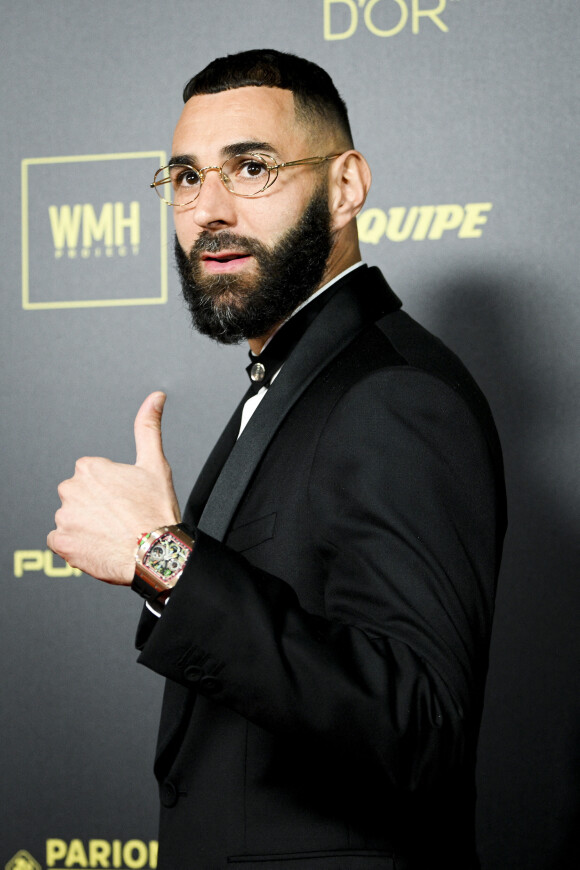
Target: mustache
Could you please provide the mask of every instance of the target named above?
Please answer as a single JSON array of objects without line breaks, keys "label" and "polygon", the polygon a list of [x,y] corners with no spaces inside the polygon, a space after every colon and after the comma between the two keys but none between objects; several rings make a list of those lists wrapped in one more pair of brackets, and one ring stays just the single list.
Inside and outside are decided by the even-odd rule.
[{"label": "mustache", "polygon": [[227,230],[223,230],[217,234],[210,233],[209,231],[203,231],[195,241],[188,255],[189,259],[201,253],[209,253],[214,254],[224,250],[229,250],[233,249],[238,252],[253,255],[259,255],[264,253],[268,250],[265,245],[250,237],[238,235]]}]

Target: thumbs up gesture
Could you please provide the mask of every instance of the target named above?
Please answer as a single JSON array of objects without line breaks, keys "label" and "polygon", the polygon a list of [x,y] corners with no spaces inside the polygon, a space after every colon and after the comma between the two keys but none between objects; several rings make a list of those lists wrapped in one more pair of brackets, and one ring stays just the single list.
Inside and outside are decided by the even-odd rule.
[{"label": "thumbs up gesture", "polygon": [[103,581],[115,584],[130,585],[134,576],[135,554],[139,537],[163,525],[179,523],[180,513],[172,481],[171,469],[162,450],[161,423],[166,395],[155,391],[147,397],[138,412],[135,421],[136,463],[132,465],[117,463],[98,457],[84,457],[76,462],[74,477],[62,482],[57,490],[62,503],[55,515],[56,528],[46,537],[49,548],[73,566]]}]

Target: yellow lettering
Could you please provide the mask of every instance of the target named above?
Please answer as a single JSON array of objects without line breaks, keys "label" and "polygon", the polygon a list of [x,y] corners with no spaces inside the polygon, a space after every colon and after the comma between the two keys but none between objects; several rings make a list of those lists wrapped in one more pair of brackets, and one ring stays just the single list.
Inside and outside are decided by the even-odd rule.
[{"label": "yellow lettering", "polygon": [[83,247],[90,248],[94,241],[103,241],[105,245],[112,245],[113,241],[113,204],[109,202],[103,205],[99,218],[97,219],[93,206],[89,203],[83,205]]},{"label": "yellow lettering", "polygon": [[488,222],[488,213],[493,207],[491,202],[484,203],[468,203],[463,207],[458,204],[429,205],[405,207],[401,206],[389,208],[387,213],[381,208],[370,208],[363,211],[357,218],[357,224],[360,241],[364,243],[378,244],[384,236],[391,242],[401,242],[411,238],[415,241],[432,240],[440,240],[445,232],[458,229],[457,238],[479,238],[482,234],[481,227]]},{"label": "yellow lettering", "polygon": [[124,257],[127,255],[127,248],[125,245],[121,245],[123,246],[119,247],[117,252],[119,256]]},{"label": "yellow lettering", "polygon": [[437,8],[434,9],[422,10],[419,7],[420,0],[411,0],[412,4],[412,30],[413,34],[419,34],[419,17],[429,17],[437,26],[442,32],[448,32],[449,28],[447,26],[439,17],[439,13],[445,10],[446,6],[446,0],[439,0]]},{"label": "yellow lettering", "polygon": [[43,567],[45,575],[52,578],[59,577],[80,576],[82,572],[78,569],[71,566],[67,563],[62,566],[55,566],[53,562],[53,553],[49,550],[45,550],[43,556]]},{"label": "yellow lettering", "polygon": [[138,255],[139,251],[139,246],[132,246],[132,249],[133,255]]},{"label": "yellow lettering", "polygon": [[66,842],[60,839],[47,839],[46,844],[46,862],[49,867],[55,867],[55,862],[64,858],[67,852],[67,846]]},{"label": "yellow lettering", "polygon": [[481,213],[492,210],[492,203],[468,203],[465,207],[465,218],[458,234],[458,238],[479,238],[482,234],[482,230],[477,228],[487,222],[488,216]]},{"label": "yellow lettering", "polygon": [[114,249],[112,247],[109,247],[105,248],[105,253],[106,257],[113,257],[114,253]]},{"label": "yellow lettering", "polygon": [[419,209],[419,217],[412,236],[413,240],[424,240],[425,238],[432,219],[435,212],[435,206],[421,206]]},{"label": "yellow lettering", "polygon": [[458,228],[464,220],[464,209],[459,205],[455,204],[437,205],[435,216],[428,238],[432,240],[440,239],[445,231]]},{"label": "yellow lettering", "polygon": [[109,859],[111,852],[111,846],[107,841],[99,839],[91,839],[89,842],[89,865],[91,869],[100,867],[103,868],[109,868]]},{"label": "yellow lettering", "polygon": [[65,867],[72,867],[77,864],[80,867],[88,867],[88,860],[81,840],[77,839],[74,839],[70,841],[69,847],[64,864]]},{"label": "yellow lettering", "polygon": [[34,572],[43,571],[47,576],[52,578],[59,577],[80,576],[82,573],[80,569],[74,568],[65,562],[62,566],[54,565],[53,554],[50,550],[18,550],[14,552],[14,577],[22,577],[24,572]]},{"label": "yellow lettering", "polygon": [[158,841],[149,841],[149,863],[151,870],[156,870],[158,861]]},{"label": "yellow lettering", "polygon": [[[134,870],[134,868],[142,868],[147,864],[148,858],[148,850],[146,844],[142,841],[133,839],[126,842],[123,848],[123,859],[126,866],[130,870]],[[137,853],[137,857],[133,856],[136,851]]]},{"label": "yellow lettering", "polygon": [[18,550],[14,552],[14,577],[22,577],[25,571],[41,571],[43,568],[43,551],[35,550]]},{"label": "yellow lettering", "polygon": [[75,249],[71,248],[69,248],[68,251],[68,257],[72,259],[76,258],[77,253]]},{"label": "yellow lettering", "polygon": [[368,243],[377,244],[385,232],[387,225],[387,217],[384,211],[379,208],[370,208],[362,212],[358,217],[357,222],[360,239],[363,242]]},{"label": "yellow lettering", "polygon": [[391,241],[398,242],[408,239],[415,224],[419,210],[416,206],[412,206],[409,210],[402,229],[400,228],[407,209],[400,207],[394,207],[389,209],[386,233],[387,238]]},{"label": "yellow lettering", "polygon": [[81,251],[81,257],[86,259],[90,257],[90,249],[88,248],[82,248]]},{"label": "yellow lettering", "polygon": [[364,12],[364,17],[365,23],[370,32],[381,37],[390,37],[399,33],[404,27],[408,18],[408,9],[405,0],[394,0],[400,10],[400,18],[398,24],[391,28],[386,30],[382,30],[375,26],[371,16],[373,8],[382,0],[370,0],[365,7]]},{"label": "yellow lettering", "polygon": [[54,253],[55,259],[59,259],[62,258],[63,254],[63,250],[61,249],[56,249],[56,247]]},{"label": "yellow lettering", "polygon": [[65,245],[70,249],[76,248],[78,240],[82,211],[82,205],[75,205],[73,209],[68,205],[64,205],[59,208],[51,204],[49,207],[49,215],[54,245],[55,249],[63,249]]},{"label": "yellow lettering", "polygon": [[[356,6],[354,0],[324,0],[323,14],[324,28],[324,39],[328,41],[343,39],[347,39],[353,35],[358,25],[358,11]],[[351,20],[349,26],[346,30],[342,31],[333,32],[331,26],[331,8],[335,4],[340,3],[344,6],[346,5],[350,11]]]},{"label": "yellow lettering", "polygon": [[102,254],[102,249],[99,247],[98,247],[94,249],[94,256],[96,257],[100,257]]},{"label": "yellow lettering", "polygon": [[129,208],[129,217],[125,217],[123,202],[115,202],[115,244],[118,248],[124,244],[124,234],[125,228],[129,228],[130,232],[130,244],[135,245],[140,245],[140,206],[138,201],[131,201]]},{"label": "yellow lettering", "polygon": [[120,868],[122,863],[121,852],[121,841],[117,840],[114,840],[112,845],[113,847],[113,852],[112,856],[113,860],[113,868]]}]

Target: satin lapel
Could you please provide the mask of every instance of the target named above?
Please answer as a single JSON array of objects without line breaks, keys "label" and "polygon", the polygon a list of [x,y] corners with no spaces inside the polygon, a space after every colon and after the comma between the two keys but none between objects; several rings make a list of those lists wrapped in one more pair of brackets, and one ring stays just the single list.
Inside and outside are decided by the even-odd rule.
[{"label": "satin lapel", "polygon": [[205,505],[223,467],[236,441],[240,426],[243,406],[250,394],[250,390],[241,401],[228,422],[197,478],[183,513],[183,523],[196,527]]},{"label": "satin lapel", "polygon": [[387,285],[378,269],[363,267],[341,281],[326,305],[304,335],[284,365],[283,371],[270,388],[230,453],[208,499],[198,524],[199,529],[219,540],[224,539],[235,511],[256,468],[280,424],[300,396],[314,379],[352,340],[363,327],[388,311],[397,309],[401,303]]},{"label": "satin lapel", "polygon": [[[166,684],[155,764],[156,776],[164,777],[171,765],[183,728],[191,715],[196,699],[196,693],[168,680]],[[223,466],[236,440],[239,430],[243,405],[248,396],[244,396],[223,431],[198,477],[183,513],[183,522],[195,528],[200,515]],[[151,618],[151,614],[147,611],[144,618]]]}]

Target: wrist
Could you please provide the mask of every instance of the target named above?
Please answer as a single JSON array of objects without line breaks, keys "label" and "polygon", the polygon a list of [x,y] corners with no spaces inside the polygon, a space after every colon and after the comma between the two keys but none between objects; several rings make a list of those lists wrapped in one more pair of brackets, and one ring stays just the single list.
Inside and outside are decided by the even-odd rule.
[{"label": "wrist", "polygon": [[182,524],[164,526],[142,535],[138,542],[135,557],[135,573],[131,588],[150,602],[163,602],[179,580],[194,548],[194,539],[192,531]]}]

